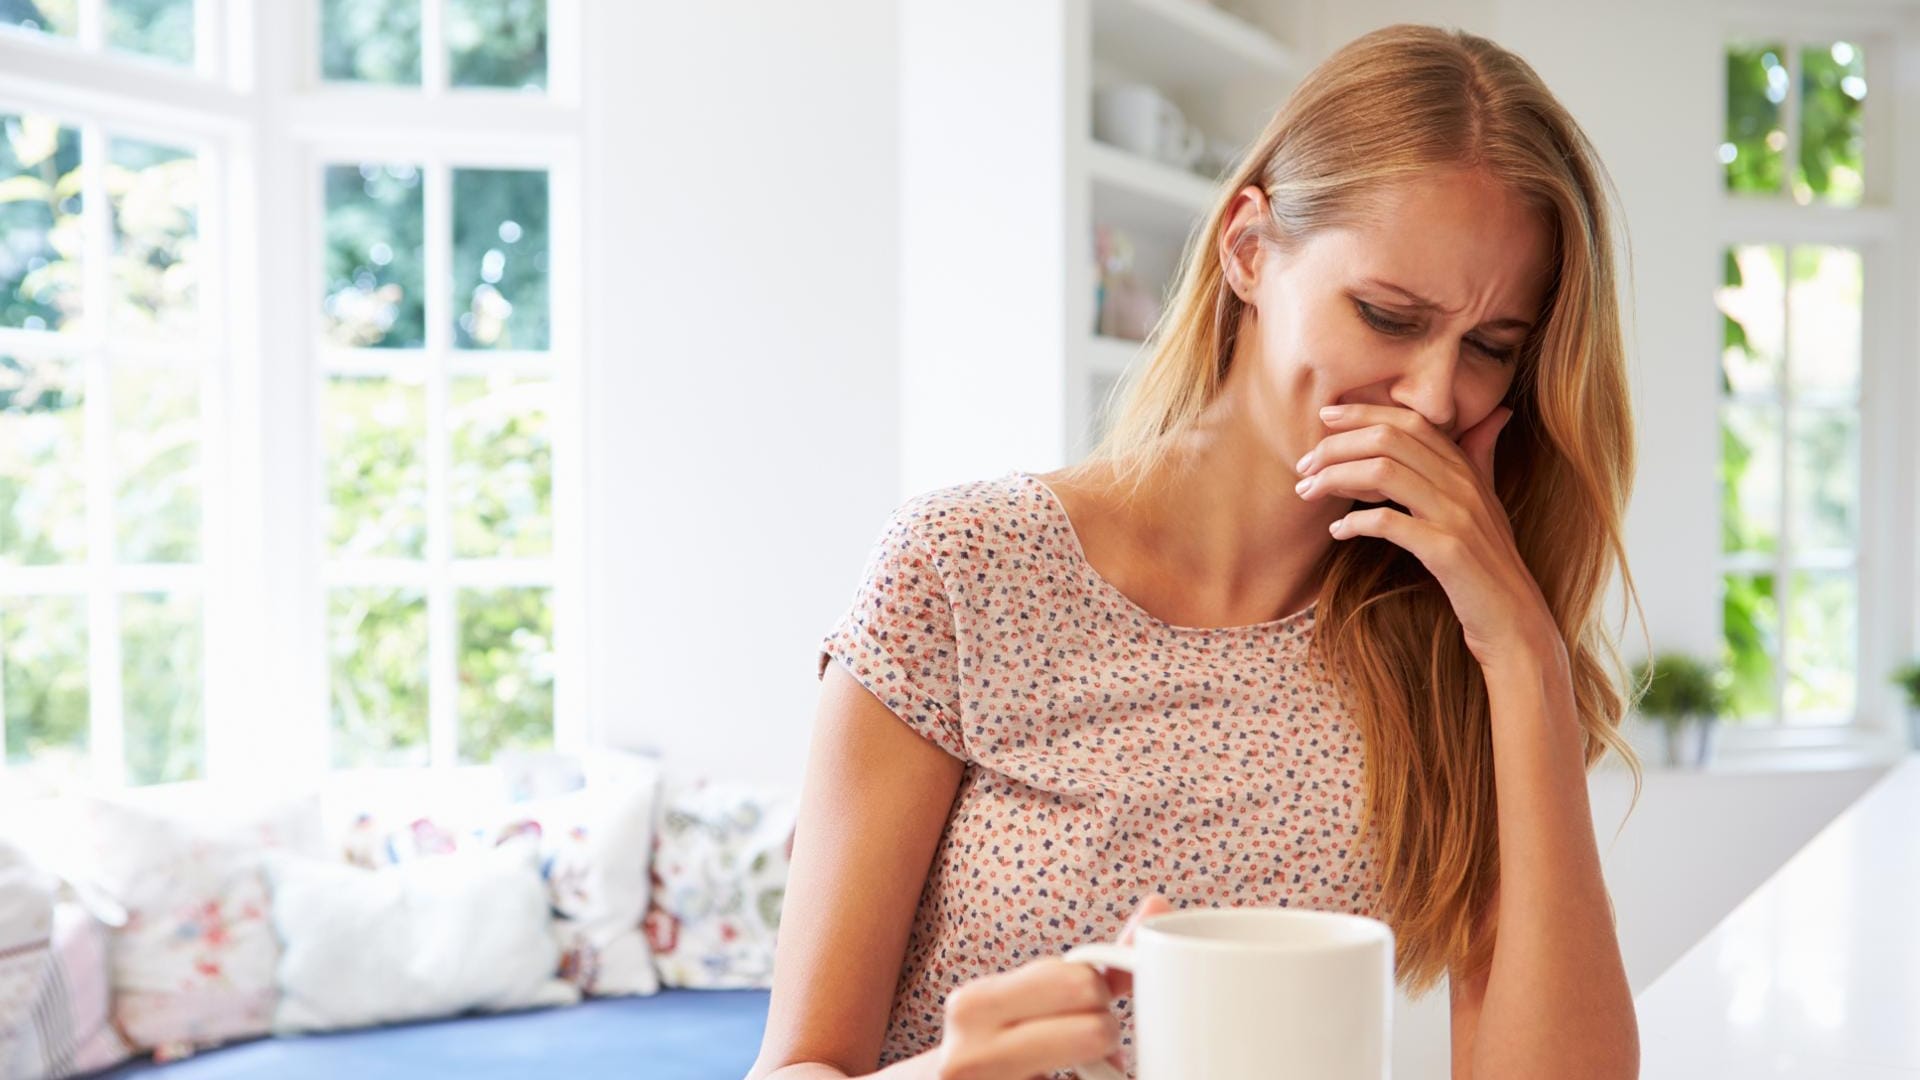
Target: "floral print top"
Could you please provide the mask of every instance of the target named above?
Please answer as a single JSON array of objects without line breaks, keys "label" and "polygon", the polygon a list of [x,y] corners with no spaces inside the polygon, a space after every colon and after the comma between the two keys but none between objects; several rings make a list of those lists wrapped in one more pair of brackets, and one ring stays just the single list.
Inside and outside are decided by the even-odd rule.
[{"label": "floral print top", "polygon": [[[1016,471],[916,495],[894,511],[872,548],[852,602],[822,641],[817,675],[834,659],[914,731],[967,764],[916,911],[883,1045],[882,1066],[938,1045],[945,997],[968,980],[1117,936],[1141,899],[1157,891],[1178,907],[1283,906],[1375,915],[1379,891],[1373,851],[1360,832],[1362,747],[1326,671],[1308,659],[1313,607],[1274,621],[1226,628],[1186,627],[1163,622],[1134,603],[1089,564],[1064,506],[1041,478]],[[1115,1003],[1129,1045],[1132,1019],[1124,999]]]}]

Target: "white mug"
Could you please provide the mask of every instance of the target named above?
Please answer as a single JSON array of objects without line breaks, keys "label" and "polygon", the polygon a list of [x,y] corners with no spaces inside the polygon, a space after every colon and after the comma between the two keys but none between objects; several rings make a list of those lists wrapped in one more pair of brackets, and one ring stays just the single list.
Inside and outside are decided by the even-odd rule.
[{"label": "white mug", "polygon": [[1205,134],[1186,121],[1179,108],[1156,87],[1143,83],[1122,83],[1103,87],[1096,92],[1094,106],[1094,135],[1101,141],[1139,155],[1183,167],[1190,167],[1205,150]]},{"label": "white mug", "polygon": [[[1133,945],[1093,944],[1072,949],[1064,959],[1133,972],[1134,1048],[1141,1080],[1379,1080],[1389,1076],[1394,940],[1388,925],[1365,916],[1275,908],[1228,908],[1177,912],[1148,918],[1136,928]],[[1083,1080],[1125,1080],[1110,1064],[1097,1061],[1076,1067]]]}]

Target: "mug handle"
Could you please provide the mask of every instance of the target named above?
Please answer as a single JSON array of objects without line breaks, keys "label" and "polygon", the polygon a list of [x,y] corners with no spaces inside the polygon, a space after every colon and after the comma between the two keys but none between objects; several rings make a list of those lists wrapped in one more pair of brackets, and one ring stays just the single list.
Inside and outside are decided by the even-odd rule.
[{"label": "mug handle", "polygon": [[[1070,962],[1085,963],[1097,968],[1113,968],[1132,972],[1134,968],[1134,948],[1130,946],[1103,943],[1078,946],[1064,954],[1063,959]],[[1074,1071],[1083,1080],[1126,1080],[1125,1075],[1103,1060],[1076,1065]]]}]

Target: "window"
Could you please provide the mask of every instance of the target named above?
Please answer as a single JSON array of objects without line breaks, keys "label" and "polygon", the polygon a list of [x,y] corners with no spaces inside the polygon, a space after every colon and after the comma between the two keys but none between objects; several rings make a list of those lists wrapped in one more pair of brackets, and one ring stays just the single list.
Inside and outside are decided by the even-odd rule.
[{"label": "window", "polygon": [[101,49],[190,68],[214,51],[202,48],[197,32],[204,27],[192,0],[13,0],[0,6],[0,25],[8,25],[56,39],[66,39],[90,51]]},{"label": "window", "polygon": [[553,364],[550,351],[548,170],[464,168],[437,162],[324,164],[325,262],[319,396],[324,448],[332,758],[338,765],[486,761],[496,750],[549,747],[553,731]]},{"label": "window", "polygon": [[202,635],[207,488],[201,477],[207,442],[203,401],[220,369],[217,338],[202,315],[203,290],[217,292],[200,250],[204,172],[215,156],[195,138],[115,116],[0,102],[0,722],[8,765],[140,783],[192,778],[204,768]]},{"label": "window", "polygon": [[1869,392],[1892,366],[1890,340],[1873,332],[1877,282],[1895,266],[1883,242],[1892,221],[1887,147],[1871,89],[1883,77],[1878,65],[1893,52],[1873,32],[1844,37],[1827,34],[1739,34],[1725,47],[1725,131],[1719,149],[1727,211],[1717,303],[1721,319],[1720,479],[1722,631],[1736,717],[1814,743],[1845,738],[1847,729],[1872,724],[1888,657],[1863,633],[1877,601],[1872,579],[1875,515],[1894,511],[1872,495],[1888,479],[1868,469],[1861,450],[1874,425]]},{"label": "window", "polygon": [[[580,641],[577,361],[578,171],[577,10],[539,0],[288,0],[229,24],[234,4],[189,0],[23,0],[0,6],[0,722],[7,781],[140,783],[228,774],[483,762],[500,750],[579,745]],[[308,49],[311,69],[228,80],[223,58],[278,42]]]},{"label": "window", "polygon": [[[555,169],[568,155],[565,145],[543,150],[530,131],[447,138],[431,112],[358,146],[350,139],[312,147],[321,214],[315,351],[321,456],[329,758],[336,767],[484,762],[498,751],[550,748],[555,738],[558,628],[555,393],[563,380],[554,342],[573,330],[556,324],[552,285],[554,236]],[[401,96],[432,106],[498,102],[500,94],[543,95],[548,81],[548,19],[544,0],[323,0],[320,11],[319,78],[350,113],[366,93]]]}]

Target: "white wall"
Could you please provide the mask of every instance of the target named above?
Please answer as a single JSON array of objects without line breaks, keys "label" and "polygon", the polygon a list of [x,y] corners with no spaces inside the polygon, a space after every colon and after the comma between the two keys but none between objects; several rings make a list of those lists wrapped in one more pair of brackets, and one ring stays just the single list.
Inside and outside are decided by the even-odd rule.
[{"label": "white wall", "polygon": [[889,0],[837,0],[830,19],[815,4],[741,0],[726,4],[595,4],[588,46],[590,341],[588,377],[592,504],[589,600],[601,606],[591,649],[599,730],[616,745],[657,746],[683,767],[763,780],[796,780],[816,697],[814,645],[849,600],[869,545],[898,499],[896,14]]}]

